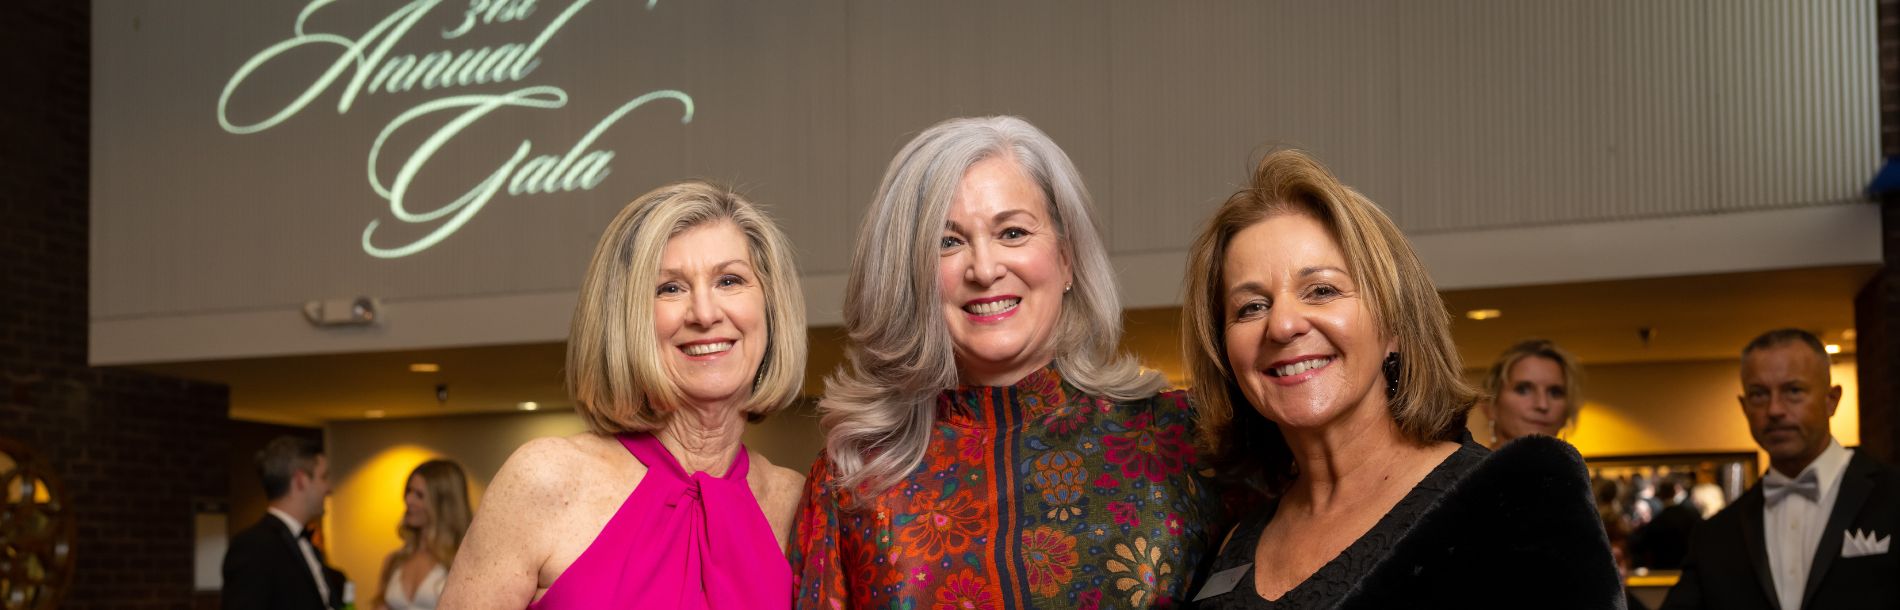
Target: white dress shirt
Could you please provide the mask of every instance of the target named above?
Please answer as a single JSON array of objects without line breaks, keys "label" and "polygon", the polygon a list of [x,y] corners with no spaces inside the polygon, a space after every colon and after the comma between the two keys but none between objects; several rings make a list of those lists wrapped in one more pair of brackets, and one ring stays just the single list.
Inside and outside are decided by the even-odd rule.
[{"label": "white dress shirt", "polygon": [[[1779,502],[1765,504],[1763,517],[1764,539],[1773,581],[1782,610],[1799,610],[1805,590],[1810,568],[1838,495],[1841,481],[1852,453],[1830,438],[1830,445],[1802,472],[1815,471],[1819,489],[1819,501],[1797,494],[1790,494]],[[1795,479],[1771,468],[1764,477],[1764,481],[1786,482]]]},{"label": "white dress shirt", "polygon": [[304,524],[288,514],[272,506],[267,512],[280,519],[288,526],[291,533],[295,539],[316,584],[325,606],[329,606],[330,596],[320,563],[317,558],[314,549],[309,540],[302,538],[300,534],[304,528]]}]

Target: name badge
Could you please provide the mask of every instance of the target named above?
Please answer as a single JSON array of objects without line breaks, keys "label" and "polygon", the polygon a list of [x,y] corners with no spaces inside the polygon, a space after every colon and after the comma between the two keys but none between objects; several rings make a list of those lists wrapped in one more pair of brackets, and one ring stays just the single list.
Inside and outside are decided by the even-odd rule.
[{"label": "name badge", "polygon": [[1249,575],[1254,564],[1250,562],[1240,566],[1215,573],[1209,578],[1193,600],[1197,602],[1227,593],[1233,590],[1244,576]]}]

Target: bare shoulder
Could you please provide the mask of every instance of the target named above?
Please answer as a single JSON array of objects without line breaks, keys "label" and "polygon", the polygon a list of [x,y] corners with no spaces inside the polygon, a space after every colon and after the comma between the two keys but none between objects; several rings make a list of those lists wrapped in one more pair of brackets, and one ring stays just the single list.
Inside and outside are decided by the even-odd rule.
[{"label": "bare shoulder", "polygon": [[543,437],[532,440],[524,444],[516,451],[516,456],[529,459],[570,460],[598,459],[607,456],[625,452],[617,440],[610,436],[588,433],[581,433],[563,437]]},{"label": "bare shoulder", "polygon": [[590,464],[639,464],[638,460],[630,458],[629,450],[614,436],[590,433],[582,433],[564,437],[551,437],[537,440],[564,446],[574,458]]},{"label": "bare shoulder", "polygon": [[543,490],[561,487],[587,459],[587,452],[582,449],[578,439],[570,438],[547,437],[532,440],[522,445],[509,457],[496,477],[496,487],[512,483],[520,487]]},{"label": "bare shoulder", "polygon": [[804,486],[805,477],[795,471],[776,465],[763,455],[755,451],[748,450],[751,464],[747,478],[761,511],[783,551],[789,542]]},{"label": "bare shoulder", "polygon": [[540,504],[544,502],[571,497],[576,491],[588,487],[592,479],[604,476],[624,476],[633,470],[643,473],[644,467],[635,460],[618,459],[627,453],[614,438],[588,433],[570,436],[538,438],[525,443],[510,456],[494,479],[489,495],[502,495],[499,499],[518,500],[544,506],[557,506],[564,503]]},{"label": "bare shoulder", "polygon": [[806,477],[798,472],[775,464],[762,454],[749,450],[751,467],[748,478],[762,509],[768,517],[776,519],[782,513],[788,517],[795,511],[805,485]]},{"label": "bare shoulder", "polygon": [[646,470],[610,437],[587,434],[564,437],[539,438],[523,444],[510,455],[483,495],[449,578],[441,607],[523,608],[538,590],[544,588],[560,575],[598,532],[630,487]]}]

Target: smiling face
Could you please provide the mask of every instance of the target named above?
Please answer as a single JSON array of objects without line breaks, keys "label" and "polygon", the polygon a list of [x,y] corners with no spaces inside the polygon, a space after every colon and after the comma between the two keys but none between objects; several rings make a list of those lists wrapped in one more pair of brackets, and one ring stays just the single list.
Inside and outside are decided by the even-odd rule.
[{"label": "smiling face", "polygon": [[1744,358],[1742,368],[1743,393],[1740,402],[1754,439],[1769,454],[1772,467],[1794,477],[1826,449],[1831,439],[1830,419],[1838,406],[1842,389],[1831,384],[1831,376],[1826,359],[1798,341],[1752,350]]},{"label": "smiling face", "polygon": [[1396,350],[1396,342],[1382,337],[1338,246],[1322,222],[1301,212],[1273,216],[1236,233],[1226,251],[1221,277],[1225,326],[1224,335],[1228,364],[1243,393],[1263,416],[1281,426],[1296,429],[1316,429],[1346,417],[1384,414],[1386,399],[1381,367],[1387,353]]},{"label": "smiling face", "polygon": [[677,386],[685,399],[702,404],[740,401],[748,396],[768,344],[765,295],[744,234],[733,222],[723,220],[687,229],[668,240],[662,252],[654,294],[655,335],[671,382]]},{"label": "smiling face", "polygon": [[404,491],[404,499],[405,511],[401,522],[404,527],[420,529],[427,529],[431,522],[432,517],[429,506],[429,498],[426,483],[419,473],[409,478]]},{"label": "smiling face", "polygon": [[1543,435],[1554,436],[1567,424],[1571,408],[1563,368],[1558,362],[1541,356],[1527,356],[1517,360],[1506,373],[1503,388],[1493,402],[1490,415],[1496,425],[1496,434],[1500,442],[1531,435]]},{"label": "smiling face", "polygon": [[994,157],[975,163],[962,178],[948,212],[941,239],[937,279],[943,313],[951,335],[959,372],[965,384],[1009,385],[1051,361],[1065,290],[1073,277],[1043,193],[1012,158]]}]

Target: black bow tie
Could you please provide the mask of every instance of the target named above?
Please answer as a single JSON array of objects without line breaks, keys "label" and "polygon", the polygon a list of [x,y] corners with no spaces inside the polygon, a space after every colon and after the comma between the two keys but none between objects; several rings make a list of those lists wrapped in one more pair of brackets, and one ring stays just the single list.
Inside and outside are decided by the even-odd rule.
[{"label": "black bow tie", "polygon": [[311,541],[315,531],[311,528],[306,526],[299,532],[298,537],[305,541]]}]

